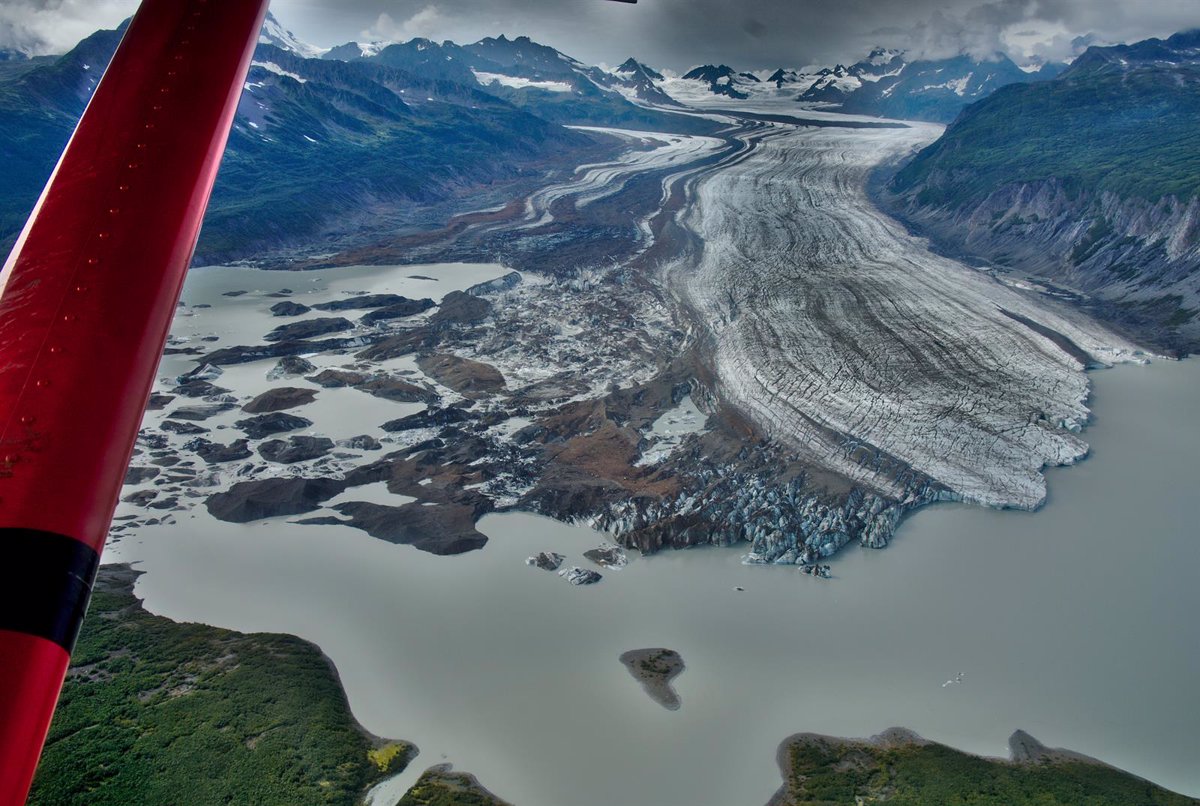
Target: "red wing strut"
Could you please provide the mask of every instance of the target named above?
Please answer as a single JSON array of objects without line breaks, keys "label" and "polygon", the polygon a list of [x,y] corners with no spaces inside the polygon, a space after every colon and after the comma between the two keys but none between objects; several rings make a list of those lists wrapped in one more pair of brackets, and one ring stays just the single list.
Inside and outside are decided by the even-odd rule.
[{"label": "red wing strut", "polygon": [[7,576],[0,586],[0,806],[24,804],[55,706],[146,403],[267,7],[267,0],[143,0],[0,276],[0,550]]}]

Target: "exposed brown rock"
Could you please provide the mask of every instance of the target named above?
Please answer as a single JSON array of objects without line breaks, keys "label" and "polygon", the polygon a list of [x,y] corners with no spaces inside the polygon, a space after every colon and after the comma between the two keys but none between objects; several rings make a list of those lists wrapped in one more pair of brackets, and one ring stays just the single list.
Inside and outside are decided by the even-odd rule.
[{"label": "exposed brown rock", "polygon": [[419,357],[417,364],[423,372],[443,385],[467,397],[473,398],[493,394],[505,388],[506,384],[504,377],[496,368],[484,363],[450,354],[432,354]]}]

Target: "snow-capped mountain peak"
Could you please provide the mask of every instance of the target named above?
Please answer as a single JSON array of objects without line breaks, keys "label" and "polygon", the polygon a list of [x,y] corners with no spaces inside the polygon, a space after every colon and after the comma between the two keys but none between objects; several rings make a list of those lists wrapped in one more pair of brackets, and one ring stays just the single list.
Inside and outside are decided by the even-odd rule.
[{"label": "snow-capped mountain peak", "polygon": [[890,48],[877,47],[872,50],[864,61],[866,63],[877,66],[889,65],[895,58],[904,56],[904,51]]},{"label": "snow-capped mountain peak", "polygon": [[286,51],[292,52],[305,58],[319,58],[330,49],[316,46],[301,40],[283,26],[272,13],[268,13],[258,40],[260,44],[272,45]]},{"label": "snow-capped mountain peak", "polygon": [[352,61],[358,59],[368,59],[378,55],[384,49],[395,43],[387,40],[369,42],[349,42],[333,47],[322,53],[321,58],[331,60]]},{"label": "snow-capped mountain peak", "polygon": [[639,76],[643,75],[649,79],[657,81],[664,81],[664,75],[631,57],[614,70],[616,73],[628,76]]}]

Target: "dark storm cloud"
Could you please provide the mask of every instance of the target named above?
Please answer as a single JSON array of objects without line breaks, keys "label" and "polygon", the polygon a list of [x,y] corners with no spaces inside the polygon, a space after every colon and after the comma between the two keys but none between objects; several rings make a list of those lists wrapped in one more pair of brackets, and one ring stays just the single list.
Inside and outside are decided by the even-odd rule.
[{"label": "dark storm cloud", "polygon": [[[853,61],[875,44],[904,48],[919,55],[944,56],[965,50],[980,56],[1002,50],[1023,61],[1068,57],[1086,42],[1130,41],[1200,26],[1200,2],[1192,0],[948,0],[642,0],[636,5],[595,0],[274,0],[273,10],[284,24],[319,46],[364,39],[406,39],[417,36],[468,42],[491,34],[529,35],[589,62],[617,63],[630,55],[679,71],[700,62],[723,61],[742,69]],[[135,0],[0,0],[0,44],[39,42],[41,50],[62,50],[94,28],[114,25],[136,7]]]},{"label": "dark storm cloud", "polygon": [[1100,41],[1128,41],[1200,26],[1200,4],[1195,0],[1152,0],[1135,4],[1124,0],[841,0],[834,2],[799,0],[641,0],[638,5],[590,0],[343,0],[334,7],[318,0],[276,0],[277,13],[309,38],[338,27],[336,20],[345,15],[355,22],[341,25],[346,34],[366,32],[393,37],[417,35],[464,40],[497,33],[528,34],[590,62],[616,63],[630,54],[678,70],[703,61],[722,61],[745,68],[855,60],[874,44],[905,48],[922,55],[945,56],[966,50],[981,56],[1003,50],[1024,61],[1068,57],[1075,51],[1074,39],[1086,35]]}]

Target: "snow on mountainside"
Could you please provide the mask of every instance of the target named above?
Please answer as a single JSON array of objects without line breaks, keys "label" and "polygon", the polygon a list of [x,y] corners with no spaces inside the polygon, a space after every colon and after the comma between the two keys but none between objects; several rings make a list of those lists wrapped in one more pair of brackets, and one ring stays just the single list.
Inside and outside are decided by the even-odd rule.
[{"label": "snow on mountainside", "polygon": [[573,88],[571,84],[561,81],[540,80],[508,75],[503,73],[495,73],[473,70],[474,75],[479,83],[485,87],[495,84],[502,86],[521,89],[528,88],[540,89],[553,92],[571,92]]},{"label": "snow on mountainside", "polygon": [[330,60],[351,61],[362,58],[369,58],[377,55],[385,48],[396,43],[384,40],[371,42],[350,42],[330,48],[321,54],[320,58]]},{"label": "snow on mountainside", "polygon": [[557,50],[523,36],[512,38],[502,35],[465,45],[421,39],[381,46],[350,42],[324,53],[322,59],[372,63],[397,69],[432,80],[450,81],[480,89],[552,122],[574,125],[597,125],[656,131],[668,129],[700,134],[713,129],[713,122],[671,115],[671,109],[682,106],[659,87],[663,74],[630,58],[615,71],[589,66]]},{"label": "snow on mountainside", "polygon": [[272,45],[286,51],[292,52],[305,58],[319,58],[330,49],[315,46],[305,42],[296,37],[292,32],[283,27],[270,11],[268,13],[258,40],[260,44]]},{"label": "snow on mountainside", "polygon": [[870,58],[845,70],[846,84],[819,89],[816,85],[800,96],[800,100],[835,103],[845,112],[895,118],[930,120],[944,122],[951,120],[968,104],[987,96],[1002,86],[1052,77],[1056,70],[1052,68],[1034,73],[1027,73],[1001,53],[989,60],[978,60],[965,55],[939,60],[906,62],[901,54],[876,51]]},{"label": "snow on mountainside", "polygon": [[[272,17],[264,28],[264,40],[301,55],[344,61],[369,60],[430,78],[471,84],[559,123],[595,123],[639,116],[626,106],[667,111],[681,106],[718,107],[734,102],[765,103],[780,112],[818,106],[860,115],[945,122],[953,119],[963,107],[1004,85],[1053,77],[1059,67],[1028,74],[1002,54],[983,62],[964,56],[935,61],[907,61],[902,51],[877,47],[858,63],[820,68],[778,68],[773,71],[739,70],[724,64],[704,64],[681,75],[660,72],[631,57],[615,69],[592,66],[526,36],[511,38],[501,35],[465,45],[417,38],[403,43],[351,42],[324,50],[299,41]],[[607,107],[603,113],[581,108],[582,103]]]},{"label": "snow on mountainside", "polygon": [[614,70],[602,76],[593,76],[592,80],[601,86],[605,86],[620,93],[627,99],[634,103],[648,104],[654,106],[681,106],[679,102],[664,91],[659,84],[666,79],[663,74],[631,57]]},{"label": "snow on mountainside", "polygon": [[771,72],[739,71],[727,65],[704,65],[691,69],[682,76],[654,80],[657,88],[675,100],[696,106],[726,106],[732,101],[753,104],[769,103],[772,108],[783,111],[790,107],[798,111],[814,105],[851,114],[945,122],[953,119],[963,107],[1005,85],[1052,78],[1064,67],[1059,64],[1028,73],[1000,53],[992,60],[979,61],[965,56],[933,61],[907,61],[902,51],[877,48],[862,60],[849,66],[838,64],[831,67],[795,69],[781,67]]},{"label": "snow on mountainside", "polygon": [[1072,63],[1070,70],[1064,77],[1075,77],[1084,72],[1099,74],[1127,73],[1146,68],[1170,68],[1200,65],[1200,28],[1175,34],[1167,39],[1151,39],[1132,44],[1103,47],[1091,47]]},{"label": "snow on mountainside", "polygon": [[751,90],[754,86],[762,83],[760,79],[752,73],[746,72],[738,73],[728,66],[723,64],[718,66],[710,65],[705,65],[694,68],[683,75],[681,80],[699,82],[706,85],[712,93],[742,100],[749,98]]},{"label": "snow on mountainside", "polygon": [[905,62],[900,51],[877,48],[870,53],[867,58],[848,67],[839,64],[832,68],[826,68],[817,72],[809,87],[798,96],[798,100],[823,103],[842,103],[851,95],[869,85],[887,79],[898,77],[905,70]]},{"label": "snow on mountainside", "polygon": [[802,71],[791,69],[787,69],[780,67],[773,72],[764,80],[768,83],[774,84],[777,89],[782,89],[785,84],[797,84],[805,81],[807,77]]},{"label": "snow on mountainside", "polygon": [[651,80],[661,81],[664,80],[664,75],[631,57],[619,66],[614,72],[621,75],[637,78],[643,76]]},{"label": "snow on mountainside", "polygon": [[[487,38],[463,48],[477,59],[473,71],[481,84],[518,89],[539,89],[600,99],[605,94],[612,96],[607,103],[627,102],[641,106],[678,106],[677,102],[659,88],[657,82],[664,80],[661,73],[631,58],[615,70],[609,71],[585,64],[552,48],[533,41],[525,36],[509,39],[503,36]],[[484,62],[493,66],[485,69]]]}]

